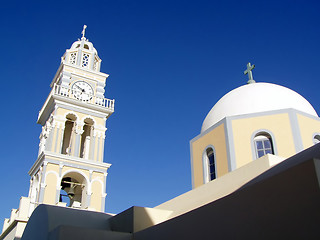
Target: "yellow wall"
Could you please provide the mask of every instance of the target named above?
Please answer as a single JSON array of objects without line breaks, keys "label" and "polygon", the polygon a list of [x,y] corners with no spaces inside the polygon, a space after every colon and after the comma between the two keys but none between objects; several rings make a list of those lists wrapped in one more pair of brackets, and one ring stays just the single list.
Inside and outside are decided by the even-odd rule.
[{"label": "yellow wall", "polygon": [[[104,181],[104,175],[103,173],[93,172],[92,175],[92,180],[93,180],[91,192],[92,191],[90,206],[90,208],[92,208],[98,211],[101,211],[102,198],[102,194],[103,194],[102,190],[104,186],[102,185]],[[101,181],[96,181],[96,180],[100,180]]]},{"label": "yellow wall", "polygon": [[92,193],[91,197],[90,208],[92,208],[98,211],[101,211],[101,207],[102,195],[101,191],[102,187],[100,182],[96,181],[95,180],[92,184]]},{"label": "yellow wall", "polygon": [[[55,115],[59,115],[64,117],[66,114],[71,112],[72,111],[62,108],[58,108],[55,113]],[[95,122],[95,124],[105,126],[105,122],[104,118],[102,118],[91,116],[91,118],[93,118]],[[79,119],[77,120],[83,120],[90,115],[82,113],[79,112],[76,112],[76,116],[77,115]]]},{"label": "yellow wall", "polygon": [[286,112],[282,114],[279,114],[263,116],[249,118],[237,119],[232,120],[232,128],[234,140],[234,148],[236,163],[237,168],[242,166],[252,161],[253,161],[252,150],[252,137],[255,132],[259,130],[264,129],[270,131],[273,135],[275,139],[273,140],[278,152],[277,156],[278,155],[285,158],[293,155],[296,153],[295,148],[289,116]]},{"label": "yellow wall", "polygon": [[[255,151],[253,143],[253,136],[260,131],[265,131],[271,134],[274,146],[275,154],[283,158],[287,158],[295,154],[298,150],[295,145],[294,137],[296,137],[293,133],[293,127],[290,120],[289,113],[281,113],[276,114],[252,117],[247,117],[234,119],[230,118],[231,126],[228,130],[234,138],[229,140],[234,144],[229,144],[231,154],[234,158],[236,168],[243,166],[255,160]],[[194,183],[194,187],[197,187],[203,184],[203,155],[204,151],[208,145],[213,145],[215,149],[217,173],[217,177],[220,177],[228,172],[227,146],[224,128],[224,123],[221,124],[196,140],[191,142],[192,154],[192,166]],[[313,135],[316,133],[320,133],[320,121],[297,113],[297,117],[304,149],[313,145]],[[295,131],[299,131],[299,129],[295,129]],[[297,142],[301,140],[298,138]]]},{"label": "yellow wall", "polygon": [[312,146],[313,146],[313,135],[316,133],[320,133],[320,120],[316,120],[312,118],[299,114],[297,114],[298,122],[300,129],[300,134],[302,139],[303,147],[304,149],[309,147]]},{"label": "yellow wall", "polygon": [[194,181],[194,187],[197,187],[203,184],[203,165],[202,161],[204,149],[209,145],[214,146],[215,152],[217,172],[217,177],[219,177],[227,173],[228,173],[228,163],[227,159],[226,140],[224,128],[224,124],[223,123],[217,127],[210,132],[198,139],[191,143],[192,153],[193,162],[192,162]]},{"label": "yellow wall", "polygon": [[[56,204],[56,196],[57,184],[58,180],[57,175],[59,171],[59,166],[54,164],[51,164],[49,163],[46,168],[46,173],[49,173],[46,175],[45,182],[45,186],[46,184],[44,195],[43,203],[48,204]],[[53,171],[56,173],[51,172],[49,171]]]}]

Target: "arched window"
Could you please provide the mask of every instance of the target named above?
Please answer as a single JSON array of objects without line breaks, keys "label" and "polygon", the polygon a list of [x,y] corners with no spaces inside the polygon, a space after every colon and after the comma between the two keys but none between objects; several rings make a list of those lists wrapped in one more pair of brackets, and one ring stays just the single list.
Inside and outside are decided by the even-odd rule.
[{"label": "arched window", "polygon": [[314,135],[313,142],[315,144],[320,143],[320,135],[319,134],[315,134],[317,135]]},{"label": "arched window", "polygon": [[254,144],[255,148],[256,158],[259,158],[267,154],[274,154],[274,151],[272,139],[270,135],[270,134],[264,132],[262,133],[258,133],[254,138]]},{"label": "arched window", "polygon": [[74,134],[74,131],[76,118],[74,115],[70,114],[68,116],[67,114],[65,125],[63,139],[61,153],[64,154],[70,154],[71,152],[71,147]]},{"label": "arched window", "polygon": [[90,147],[91,136],[92,132],[92,128],[94,123],[92,119],[87,118],[87,119],[84,120],[83,132],[81,136],[80,154],[80,157],[83,158],[88,159],[89,155]]},{"label": "arched window", "polygon": [[209,148],[206,150],[208,162],[209,175],[209,179],[210,181],[215,179],[216,178],[215,161],[214,153],[212,148]]},{"label": "arched window", "polygon": [[216,166],[215,153],[213,147],[207,147],[203,154],[203,161],[204,179],[204,183],[206,183],[215,179],[216,179]]}]

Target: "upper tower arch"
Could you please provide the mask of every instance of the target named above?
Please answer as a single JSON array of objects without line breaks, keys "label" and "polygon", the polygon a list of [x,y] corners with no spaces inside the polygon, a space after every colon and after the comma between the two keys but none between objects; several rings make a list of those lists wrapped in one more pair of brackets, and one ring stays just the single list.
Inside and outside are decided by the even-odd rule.
[{"label": "upper tower arch", "polygon": [[70,154],[71,152],[72,141],[74,137],[74,134],[76,125],[77,117],[75,114],[71,113],[70,113],[65,116],[65,119],[64,132],[63,136],[61,153],[64,154]]}]

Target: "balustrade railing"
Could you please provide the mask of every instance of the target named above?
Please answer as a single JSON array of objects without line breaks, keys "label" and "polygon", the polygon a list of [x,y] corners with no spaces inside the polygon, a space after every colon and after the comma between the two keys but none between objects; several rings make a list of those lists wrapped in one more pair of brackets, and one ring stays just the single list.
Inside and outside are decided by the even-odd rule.
[{"label": "balustrade railing", "polygon": [[92,104],[111,109],[113,110],[114,108],[114,100],[106,99],[108,98],[103,98],[87,94],[88,93],[83,92],[80,90],[76,90],[64,87],[60,85],[55,84],[52,90],[52,94],[54,95],[58,95],[84,102]]}]

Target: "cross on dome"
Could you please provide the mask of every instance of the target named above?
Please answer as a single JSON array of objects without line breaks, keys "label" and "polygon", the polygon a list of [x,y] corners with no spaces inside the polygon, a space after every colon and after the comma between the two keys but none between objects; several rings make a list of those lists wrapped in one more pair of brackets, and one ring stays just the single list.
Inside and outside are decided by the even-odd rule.
[{"label": "cross on dome", "polygon": [[245,75],[248,74],[249,79],[247,83],[249,84],[254,83],[255,83],[255,79],[254,81],[253,78],[252,71],[255,67],[254,63],[253,65],[251,65],[250,61],[247,65],[247,68],[244,72]]}]

